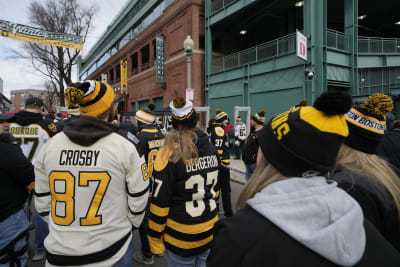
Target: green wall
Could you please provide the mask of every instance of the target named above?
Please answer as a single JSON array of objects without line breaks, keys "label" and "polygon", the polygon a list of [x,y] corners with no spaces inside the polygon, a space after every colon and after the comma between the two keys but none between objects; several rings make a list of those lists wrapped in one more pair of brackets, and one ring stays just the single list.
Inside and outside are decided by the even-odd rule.
[{"label": "green wall", "polygon": [[153,99],[154,103],[155,109],[156,110],[160,109],[164,107],[163,101],[163,97],[158,97],[160,98],[155,98]]},{"label": "green wall", "polygon": [[138,104],[138,109],[140,109],[147,108],[150,103],[150,102],[149,100],[145,100],[143,101],[139,101]]}]

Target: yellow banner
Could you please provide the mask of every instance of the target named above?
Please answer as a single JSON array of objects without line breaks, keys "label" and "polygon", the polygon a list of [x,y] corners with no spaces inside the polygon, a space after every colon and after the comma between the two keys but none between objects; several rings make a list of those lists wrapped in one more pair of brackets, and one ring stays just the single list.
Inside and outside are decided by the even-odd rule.
[{"label": "yellow banner", "polygon": [[[127,64],[127,60],[121,60],[120,63],[121,71],[120,69],[121,81],[121,88],[122,92],[127,94],[128,92],[128,81]],[[126,87],[125,88],[125,89],[122,88]]]},{"label": "yellow banner", "polygon": [[1,30],[0,31],[0,36],[5,37],[31,42],[56,46],[81,50],[83,49],[83,45],[74,43],[60,41],[52,40],[44,38],[30,36],[16,33],[16,34],[11,33],[7,31]]}]

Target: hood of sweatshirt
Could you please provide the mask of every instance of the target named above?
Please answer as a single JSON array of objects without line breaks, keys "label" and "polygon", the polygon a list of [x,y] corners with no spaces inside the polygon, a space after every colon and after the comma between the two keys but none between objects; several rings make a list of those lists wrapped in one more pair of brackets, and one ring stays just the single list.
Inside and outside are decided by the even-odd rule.
[{"label": "hood of sweatshirt", "polygon": [[19,112],[18,112],[15,117],[15,118],[11,120],[14,121],[18,124],[22,126],[26,126],[31,124],[33,123],[37,123],[42,120],[43,120],[42,115],[39,113],[30,112],[23,110]]},{"label": "hood of sweatshirt", "polygon": [[103,137],[108,135],[118,130],[118,126],[112,124],[90,116],[73,116],[63,130],[66,136],[73,142],[80,145],[85,146],[89,146],[93,144]]},{"label": "hood of sweatshirt", "polygon": [[363,224],[364,219],[362,211],[358,203],[344,191],[337,187],[336,182],[328,181],[323,177],[315,177],[311,178],[292,178],[282,181],[276,182],[266,187],[247,202],[251,207],[293,238],[318,254],[331,261],[342,266],[352,266],[360,260],[364,253],[366,242],[366,236]]}]

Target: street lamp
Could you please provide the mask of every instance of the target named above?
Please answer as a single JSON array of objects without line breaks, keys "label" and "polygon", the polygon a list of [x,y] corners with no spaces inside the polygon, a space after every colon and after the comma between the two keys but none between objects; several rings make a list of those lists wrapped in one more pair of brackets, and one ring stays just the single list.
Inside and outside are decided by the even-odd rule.
[{"label": "street lamp", "polygon": [[191,56],[193,48],[194,43],[190,35],[187,35],[186,39],[185,39],[184,43],[183,43],[187,58],[187,88],[191,88]]}]

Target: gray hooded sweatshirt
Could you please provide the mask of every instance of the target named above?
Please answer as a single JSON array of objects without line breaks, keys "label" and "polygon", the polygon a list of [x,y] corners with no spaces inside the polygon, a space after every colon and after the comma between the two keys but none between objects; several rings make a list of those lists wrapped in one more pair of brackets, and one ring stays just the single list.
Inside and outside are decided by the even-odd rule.
[{"label": "gray hooded sweatshirt", "polygon": [[366,236],[363,224],[363,213],[358,203],[342,189],[338,188],[336,182],[326,180],[325,177],[313,177],[311,178],[292,178],[271,184],[255,195],[255,197],[247,201],[251,207],[293,238],[318,254],[335,263],[342,266],[352,266],[360,260],[364,253],[366,242]]}]

